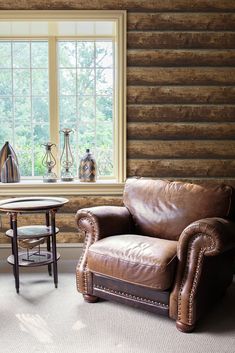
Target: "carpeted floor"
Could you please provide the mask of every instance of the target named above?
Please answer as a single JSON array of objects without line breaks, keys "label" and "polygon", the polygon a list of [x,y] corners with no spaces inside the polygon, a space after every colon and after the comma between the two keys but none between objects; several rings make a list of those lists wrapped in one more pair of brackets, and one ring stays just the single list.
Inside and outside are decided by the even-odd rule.
[{"label": "carpeted floor", "polygon": [[69,266],[63,268],[60,262],[59,285],[58,289],[54,288],[52,279],[47,275],[45,267],[29,272],[22,269],[20,277],[20,295],[15,293],[12,273],[2,268],[0,263],[0,353],[115,353],[222,353],[235,353],[235,281],[231,286],[220,305],[201,322],[196,332],[191,334],[182,334],[175,329],[175,322],[169,319],[122,305],[104,301],[94,304],[88,304],[84,302],[81,295],[76,291],[75,278],[75,263],[70,262]]}]

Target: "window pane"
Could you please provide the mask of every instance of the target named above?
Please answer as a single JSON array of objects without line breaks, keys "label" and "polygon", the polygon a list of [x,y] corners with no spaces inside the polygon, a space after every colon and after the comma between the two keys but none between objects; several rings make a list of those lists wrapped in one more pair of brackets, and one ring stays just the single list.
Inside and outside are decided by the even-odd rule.
[{"label": "window pane", "polygon": [[33,130],[34,150],[34,175],[37,176],[43,175],[45,173],[45,169],[42,164],[42,160],[44,155],[45,155],[45,147],[41,145],[50,140],[49,135],[49,124],[35,124]]},{"label": "window pane", "polygon": [[16,68],[29,68],[30,66],[30,42],[13,42],[13,67]]},{"label": "window pane", "polygon": [[2,41],[0,41],[0,68],[10,68],[12,66],[11,63],[11,43]]},{"label": "window pane", "polygon": [[96,159],[98,168],[98,172],[100,176],[111,176],[114,174],[113,155],[113,151],[110,149],[108,149],[98,148],[96,154],[97,155]]},{"label": "window pane", "polygon": [[93,67],[95,66],[94,61],[94,42],[77,42],[77,66],[80,67]]},{"label": "window pane", "polygon": [[94,125],[95,119],[95,97],[91,96],[92,97],[88,96],[89,97],[79,97],[78,100],[78,112],[79,122],[86,122],[93,123]]},{"label": "window pane", "polygon": [[19,164],[19,168],[20,170],[21,176],[25,176],[28,177],[32,176],[32,159],[30,158],[32,151],[32,144],[28,142],[26,146],[21,145],[20,148],[24,148],[22,149],[16,148],[17,152],[17,156]]},{"label": "window pane", "polygon": [[113,83],[113,73],[112,69],[98,69],[97,72],[97,78],[96,83],[97,81],[96,89],[96,93],[99,95],[112,95]]},{"label": "window pane", "polygon": [[48,98],[40,97],[33,97],[32,100],[32,118],[34,123],[40,123],[38,122],[44,123],[49,122],[49,105]]},{"label": "window pane", "polygon": [[31,120],[31,101],[29,97],[16,97],[14,101],[14,113],[15,121],[19,122],[18,123],[18,125],[28,125],[29,127]]},{"label": "window pane", "polygon": [[0,95],[3,96],[10,96],[12,93],[12,79],[11,70],[9,69],[0,69]]},{"label": "window pane", "polygon": [[[72,150],[77,164],[76,169],[77,171],[79,160],[84,154],[88,147],[100,164],[98,167],[100,176],[112,176],[114,172],[114,155],[113,150],[114,146],[113,117],[114,106],[113,83],[114,72],[113,61],[113,44],[111,40],[101,41],[83,40],[85,41],[68,41],[58,42],[58,55],[63,57],[58,59],[61,67],[66,67],[74,65],[74,56],[76,59],[76,65],[73,69],[65,68],[59,69],[59,79],[60,83],[59,96],[60,118],[60,127],[74,128],[76,130],[74,136],[70,141]],[[76,55],[74,55],[74,48],[76,48]],[[61,149],[63,147],[61,139]]]},{"label": "window pane", "polygon": [[91,124],[79,124],[78,131],[78,142],[79,152],[80,156],[83,156],[87,148],[88,148],[94,151],[95,147],[95,126]]},{"label": "window pane", "polygon": [[15,137],[16,135],[15,147],[16,153],[18,158],[20,171],[21,175],[27,176],[31,176],[32,174],[32,141],[31,128],[31,124],[21,124],[21,122],[20,121],[16,121],[15,128]]},{"label": "window pane", "polygon": [[113,124],[111,123],[101,123],[97,125],[96,143],[96,147],[101,148],[101,147],[107,149],[112,147],[113,143]]},{"label": "window pane", "polygon": [[95,83],[94,78],[94,70],[92,69],[78,69],[77,72],[77,78],[78,94],[81,95],[92,95],[94,91],[94,87]]},{"label": "window pane", "polygon": [[10,69],[2,68],[0,63],[0,123],[4,133],[0,134],[0,143],[2,146],[7,139],[15,150],[19,161],[19,165],[21,176],[27,176],[42,175],[41,158],[44,149],[41,145],[42,141],[45,142],[49,140],[49,126],[48,69],[48,43],[45,41],[28,41],[12,41],[0,42],[0,53],[5,44],[7,56],[8,58],[11,51],[12,57],[8,61],[7,65]]},{"label": "window pane", "polygon": [[32,69],[32,95],[44,95],[44,96],[48,94],[48,70],[46,69]]},{"label": "window pane", "polygon": [[35,68],[47,68],[48,66],[48,43],[46,42],[32,42],[31,45],[31,53],[32,67]]},{"label": "window pane", "polygon": [[13,71],[13,93],[14,95],[23,96],[29,96],[30,94],[30,70],[28,69],[17,69]]},{"label": "window pane", "polygon": [[113,116],[113,101],[111,96],[99,96],[98,98],[97,96],[96,104],[97,120],[101,122],[112,122]]},{"label": "window pane", "polygon": [[96,42],[96,66],[104,68],[111,68],[113,65],[113,43],[111,42]]},{"label": "window pane", "polygon": [[0,98],[0,122],[1,126],[0,133],[0,149],[6,141],[13,141],[13,137],[12,120],[11,121],[12,113],[12,99],[10,98]]},{"label": "window pane", "polygon": [[60,99],[60,106],[59,110],[60,118],[60,124],[61,128],[69,128],[76,127],[77,116],[76,115],[76,97],[74,96],[62,96]]},{"label": "window pane", "polygon": [[60,83],[60,94],[63,95],[72,95],[76,94],[76,70],[74,69],[60,69],[60,79],[59,77]]},{"label": "window pane", "polygon": [[76,66],[76,43],[74,42],[59,42],[59,46],[58,47],[59,51],[58,56],[59,67],[72,68]]}]

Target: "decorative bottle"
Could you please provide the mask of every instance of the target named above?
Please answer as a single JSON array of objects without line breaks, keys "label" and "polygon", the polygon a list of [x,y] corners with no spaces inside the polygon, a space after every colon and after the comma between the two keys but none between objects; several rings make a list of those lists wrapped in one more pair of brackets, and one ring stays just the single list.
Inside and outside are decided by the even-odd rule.
[{"label": "decorative bottle", "polygon": [[1,171],[1,181],[4,183],[16,183],[20,181],[20,174],[19,170],[18,165],[12,155],[9,155],[7,159],[3,165]]},{"label": "decorative bottle", "polygon": [[79,167],[79,178],[81,182],[95,182],[96,180],[97,168],[95,159],[89,149],[86,149],[86,153],[85,154],[81,159]]},{"label": "decorative bottle", "polygon": [[74,179],[73,175],[70,169],[72,168],[74,161],[70,145],[70,133],[74,131],[73,130],[68,128],[65,128],[60,131],[61,132],[64,134],[64,144],[60,160],[61,164],[62,171],[61,172],[61,180],[64,181],[73,181]]},{"label": "decorative bottle", "polygon": [[6,141],[2,148],[0,152],[0,182],[1,180],[1,171],[4,164],[9,156],[10,155],[12,156],[17,165],[18,165],[18,160],[15,152],[13,148],[8,141]]}]

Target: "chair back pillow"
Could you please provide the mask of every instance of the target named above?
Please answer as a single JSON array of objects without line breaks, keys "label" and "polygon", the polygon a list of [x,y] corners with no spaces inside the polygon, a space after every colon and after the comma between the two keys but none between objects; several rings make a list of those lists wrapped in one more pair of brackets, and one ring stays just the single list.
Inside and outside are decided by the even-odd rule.
[{"label": "chair back pillow", "polygon": [[143,179],[129,179],[126,183],[124,193],[124,204],[129,210],[134,220],[137,232],[144,235],[173,240],[178,240],[181,233],[190,223],[203,218],[214,217],[228,218],[230,214],[232,199],[232,187],[225,185],[209,186],[205,186],[175,181]]}]

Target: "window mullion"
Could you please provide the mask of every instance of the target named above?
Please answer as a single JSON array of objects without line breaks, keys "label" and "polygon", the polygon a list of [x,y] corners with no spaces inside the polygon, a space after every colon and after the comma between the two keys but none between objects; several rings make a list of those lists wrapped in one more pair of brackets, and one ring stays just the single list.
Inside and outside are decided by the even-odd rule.
[{"label": "window mullion", "polygon": [[57,46],[56,37],[51,37],[48,39],[49,51],[49,96],[50,128],[50,141],[56,144],[56,156],[55,154],[56,161],[55,172],[59,175],[59,127],[58,104],[58,96],[57,98],[58,90],[57,67]]},{"label": "window mullion", "polygon": [[14,83],[13,66],[13,43],[11,40],[11,82],[12,100],[12,138],[13,146],[15,149],[15,104],[14,87]]},{"label": "window mullion", "polygon": [[30,111],[31,129],[31,136],[32,150],[31,165],[31,169],[32,177],[34,177],[35,158],[34,134],[34,127],[33,111],[32,94],[32,43],[30,40],[29,44],[30,48]]}]

